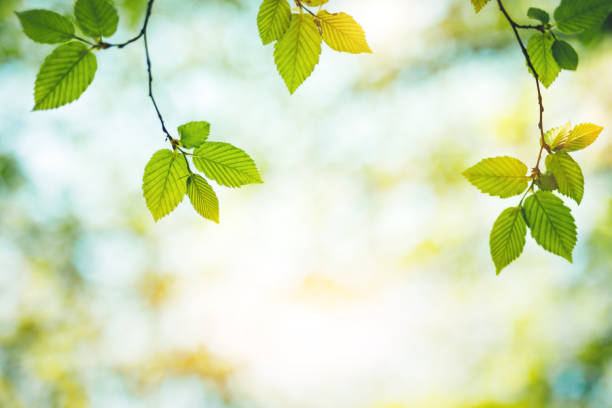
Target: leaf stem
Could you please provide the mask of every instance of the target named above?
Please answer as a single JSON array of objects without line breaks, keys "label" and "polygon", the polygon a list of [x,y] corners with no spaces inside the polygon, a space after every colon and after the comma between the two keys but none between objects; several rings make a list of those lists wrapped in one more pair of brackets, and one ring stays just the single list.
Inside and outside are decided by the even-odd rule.
[{"label": "leaf stem", "polygon": [[523,195],[518,205],[519,209],[522,205],[522,204],[529,192],[533,191],[533,188],[535,184],[535,179],[534,179],[529,186]]},{"label": "leaf stem", "polygon": [[313,12],[311,10],[304,6],[300,0],[295,0],[296,4],[300,9],[305,11],[312,15],[313,17],[318,18],[318,16]]},{"label": "leaf stem", "polygon": [[91,46],[92,46],[96,45],[94,44],[88,40],[75,35],[73,35],[73,38],[77,40],[82,42]]}]

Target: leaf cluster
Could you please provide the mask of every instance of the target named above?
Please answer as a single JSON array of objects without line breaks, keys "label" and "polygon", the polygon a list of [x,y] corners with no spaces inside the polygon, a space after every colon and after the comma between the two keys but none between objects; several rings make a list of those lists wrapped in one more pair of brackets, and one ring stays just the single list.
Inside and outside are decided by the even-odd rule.
[{"label": "leaf cluster", "polygon": [[[260,37],[264,45],[275,42],[274,59],[279,73],[291,94],[310,76],[319,61],[323,41],[333,50],[355,54],[372,52],[366,40],[365,34],[361,26],[349,15],[345,13],[331,13],[321,8],[329,0],[295,0],[297,10],[292,11],[288,0],[264,0],[260,7],[257,20]],[[306,6],[319,7],[318,13],[314,13]]]},{"label": "leaf cluster", "polygon": [[148,208],[156,222],[171,213],[187,194],[194,209],[203,217],[217,223],[219,222],[219,208],[218,199],[214,190],[203,176],[192,171],[188,158],[192,159],[193,166],[208,178],[215,181],[220,185],[237,188],[247,184],[262,183],[261,177],[253,160],[242,150],[227,143],[207,141],[211,125],[207,122],[200,121],[186,123],[177,129],[181,139],[173,142],[173,149],[163,149],[156,152],[145,167],[142,190]]},{"label": "leaf cluster", "polygon": [[572,262],[572,255],[577,239],[576,225],[570,210],[554,192],[555,191],[574,200],[580,205],[584,194],[584,178],[581,168],[569,153],[586,148],[596,140],[603,128],[592,124],[582,124],[572,127],[569,123],[545,132],[545,140],[551,150],[546,159],[546,172],[542,174],[536,167],[529,175],[527,165],[515,158],[505,156],[485,159],[463,173],[470,183],[486,194],[503,198],[507,198],[524,194],[518,206],[508,208],[502,212],[495,222],[490,235],[490,252],[498,274],[507,266],[521,255],[524,248],[527,227],[536,242],[546,250]]},{"label": "leaf cluster", "polygon": [[[34,9],[16,13],[21,23],[24,33],[35,42],[46,44],[62,44],[53,50],[45,59],[36,77],[34,96],[35,101],[34,110],[43,110],[56,108],[72,102],[80,97],[93,81],[97,68],[97,59],[93,52],[104,37],[110,37],[116,32],[119,19],[117,11],[111,2],[107,0],[76,0],[74,7],[74,16],[67,17],[50,10],[42,9]],[[77,36],[74,21],[81,32],[87,39]]]},{"label": "leaf cluster", "polygon": [[[156,152],[145,167],[142,189],[146,204],[156,222],[174,210],[187,194],[196,211],[203,217],[219,223],[219,209],[218,198],[206,178],[228,187],[240,187],[247,184],[263,182],[254,162],[244,151],[227,143],[207,141],[211,125],[205,121],[187,123],[178,128],[179,139],[173,138],[167,130],[162,116],[153,97],[151,65],[147,40],[147,26],[154,0],[149,0],[144,25],[139,35],[119,45],[107,43],[103,39],[113,35],[117,29],[119,17],[114,5],[109,0],[76,0],[74,7],[74,16],[66,17],[50,10],[36,9],[16,13],[27,36],[36,42],[48,44],[62,43],[44,61],[36,78],[34,95],[35,99],[34,110],[53,109],[77,100],[93,81],[97,68],[97,60],[93,51],[114,47],[121,48],[143,38],[149,78],[149,94],[166,138],[170,143],[173,149],[163,149]],[[193,172],[189,162],[190,158],[197,170],[205,176]],[[73,19],[84,38],[77,35]]]}]

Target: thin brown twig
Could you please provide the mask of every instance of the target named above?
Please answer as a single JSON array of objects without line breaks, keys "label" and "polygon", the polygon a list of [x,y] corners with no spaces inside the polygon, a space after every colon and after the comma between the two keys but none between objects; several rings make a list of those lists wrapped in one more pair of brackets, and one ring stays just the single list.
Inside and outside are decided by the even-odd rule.
[{"label": "thin brown twig", "polygon": [[165,122],[153,93],[153,84],[152,65],[149,48],[148,37],[148,29],[153,6],[155,0],[148,0],[143,26],[138,34],[125,42],[116,44],[103,42],[99,42],[96,47],[101,49],[116,48],[120,49],[141,39],[143,39],[146,60],[148,79],[148,95],[151,100],[156,113],[161,125],[162,130],[166,138],[171,144],[173,148],[176,148],[178,143],[170,134],[166,127]]},{"label": "thin brown twig", "polygon": [[501,0],[497,0],[498,5],[500,10],[511,26],[527,63],[535,78],[538,99],[539,111],[539,122],[538,126],[540,131],[541,140],[541,144],[536,165],[533,169],[533,176],[537,177],[540,175],[540,171],[539,167],[541,162],[543,151],[551,152],[550,146],[546,143],[543,122],[544,107],[540,84],[540,78],[533,64],[531,59],[518,31],[518,28],[534,28],[544,32],[544,29],[540,30],[537,26],[523,26],[518,24],[510,17]]},{"label": "thin brown twig", "polygon": [[148,24],[152,13],[152,9],[154,0],[149,0],[147,6],[145,15],[145,19],[141,30],[139,34],[128,40],[122,43],[118,44],[108,44],[112,47],[123,48],[128,45],[136,41],[145,36],[146,32],[148,28]]}]

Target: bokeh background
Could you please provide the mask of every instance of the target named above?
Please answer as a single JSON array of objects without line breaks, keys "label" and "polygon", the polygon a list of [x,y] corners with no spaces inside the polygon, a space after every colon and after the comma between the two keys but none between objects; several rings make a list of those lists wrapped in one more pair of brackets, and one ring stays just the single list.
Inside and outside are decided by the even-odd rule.
[{"label": "bokeh background", "polygon": [[[0,407],[206,408],[612,407],[612,74],[612,24],[575,42],[582,58],[577,73],[564,72],[545,94],[545,127],[592,121],[607,128],[594,146],[576,155],[587,176],[585,200],[579,208],[570,202],[580,230],[574,265],[543,251],[529,238],[523,256],[497,278],[488,253],[488,233],[498,213],[516,202],[480,195],[459,173],[482,158],[510,154],[532,165],[538,150],[536,90],[509,27],[492,4],[476,16],[468,0],[330,0],[329,10],[352,13],[365,29],[374,55],[341,55],[325,50],[313,76],[291,97],[274,68],[272,47],[261,47],[255,22],[259,1],[157,0],[150,28],[156,92],[162,110],[171,128],[195,119],[212,122],[212,139],[233,143],[249,152],[260,166],[265,183],[236,190],[217,188],[221,209],[221,225],[202,220],[186,201],[170,216],[154,224],[140,191],[143,166],[156,150],[166,147],[147,94],[142,46],[99,52],[96,80],[79,101],[57,110],[33,113],[32,87],[39,64],[52,47],[33,43],[20,32],[15,10],[43,7],[69,13],[70,0],[0,0]],[[116,0],[122,19],[116,41],[130,37],[140,26],[146,0]],[[529,5],[554,10],[553,1],[506,1],[514,19],[525,22]]]}]

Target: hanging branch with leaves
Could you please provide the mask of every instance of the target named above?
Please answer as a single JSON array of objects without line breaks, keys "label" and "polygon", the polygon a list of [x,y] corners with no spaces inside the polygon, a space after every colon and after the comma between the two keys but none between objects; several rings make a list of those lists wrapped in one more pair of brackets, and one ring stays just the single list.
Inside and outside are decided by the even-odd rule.
[{"label": "hanging branch with leaves", "polygon": [[[122,43],[111,43],[104,40],[114,34],[117,29],[119,18],[116,8],[107,0],[76,0],[74,7],[74,19],[83,36],[77,35],[74,25],[70,19],[50,10],[35,9],[17,13],[26,36],[37,42],[49,44],[62,43],[43,62],[36,79],[34,97],[35,101],[34,110],[45,110],[59,107],[77,100],[93,81],[97,68],[96,51],[125,47],[142,40],[145,54],[148,78],[148,94],[160,122],[164,137],[170,144],[171,149],[163,149],[156,152],[145,167],[142,190],[147,206],[156,222],[173,211],[187,195],[196,211],[203,217],[218,223],[219,219],[218,198],[206,178],[227,187],[237,187],[262,181],[254,161],[242,150],[228,143],[207,141],[211,125],[205,121],[191,122],[178,127],[178,138],[174,137],[167,128],[153,92],[152,64],[149,49],[148,31],[154,0],[149,0],[142,29],[136,36]],[[207,177],[192,171],[190,160],[195,168]]]},{"label": "hanging branch with leaves", "polygon": [[[174,210],[187,194],[196,211],[204,217],[219,223],[219,208],[217,196],[205,177],[192,171],[190,163],[208,178],[223,186],[235,188],[254,183],[262,183],[262,179],[254,162],[244,151],[228,143],[207,141],[211,125],[205,121],[191,122],[178,127],[178,139],[169,132],[153,92],[152,64],[149,50],[148,29],[155,0],[148,0],[143,27],[137,35],[121,44],[104,41],[116,32],[119,20],[117,10],[109,0],[75,0],[73,17],[69,18],[50,10],[36,9],[16,13],[27,36],[37,42],[47,44],[61,43],[44,61],[35,80],[34,110],[54,109],[77,100],[91,84],[97,70],[97,59],[94,52],[114,48],[120,49],[141,40],[144,47],[148,78],[148,94],[160,122],[163,135],[172,148],[157,151],[146,165],[143,180],[143,193],[147,206],[156,222]],[[362,29],[350,16],[344,13],[329,13],[320,7],[329,0],[295,0],[296,9],[293,13],[287,0],[263,0],[257,20],[260,35],[264,44],[278,40],[275,49],[275,59],[278,71],[292,94],[312,72],[318,62],[322,39],[334,50],[352,53],[371,52]],[[320,8],[316,14],[307,7],[316,7]],[[82,35],[77,35],[73,19]]]},{"label": "hanging branch with leaves", "polygon": [[[498,274],[521,255],[525,246],[528,227],[536,242],[546,250],[572,262],[574,248],[577,241],[577,229],[571,211],[554,192],[555,191],[574,200],[580,205],[584,194],[584,178],[581,168],[569,153],[586,148],[596,140],[603,128],[590,123],[581,124],[573,127],[568,123],[545,132],[543,123],[544,105],[540,84],[547,88],[552,84],[562,69],[577,70],[579,57],[572,45],[560,37],[570,37],[601,26],[612,8],[612,0],[562,0],[554,13],[554,22],[551,22],[549,13],[539,8],[528,8],[527,17],[540,21],[539,24],[519,24],[510,16],[501,0],[496,0],[500,11],[511,27],[531,73],[536,81],[537,97],[539,113],[539,151],[535,166],[529,171],[528,166],[518,159],[506,156],[485,159],[463,173],[468,180],[485,194],[506,198],[522,195],[518,205],[504,210],[494,223],[490,236],[490,252]],[[535,31],[525,46],[518,30]],[[477,13],[491,0],[471,0]],[[546,152],[545,171],[540,168],[544,152]]]}]

